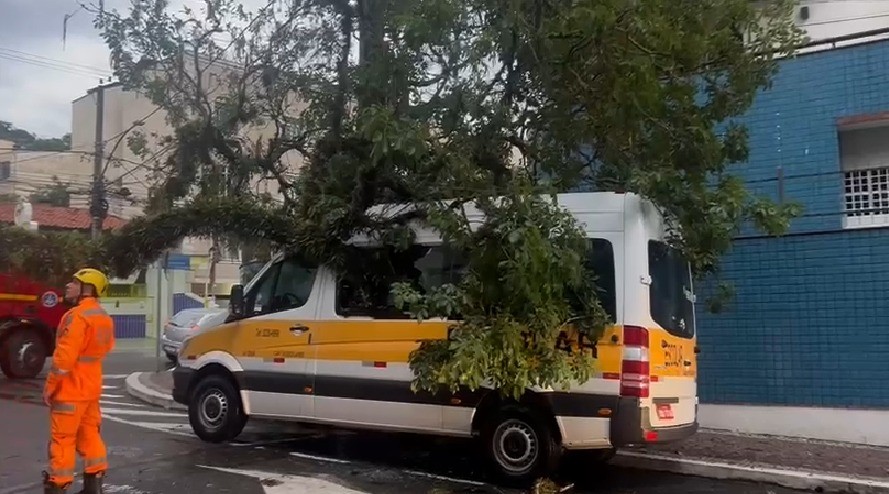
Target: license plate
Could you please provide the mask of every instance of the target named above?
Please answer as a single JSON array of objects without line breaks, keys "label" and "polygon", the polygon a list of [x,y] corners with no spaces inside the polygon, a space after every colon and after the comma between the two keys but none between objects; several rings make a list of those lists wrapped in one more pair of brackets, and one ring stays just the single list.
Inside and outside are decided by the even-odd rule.
[{"label": "license plate", "polygon": [[657,407],[657,415],[660,420],[672,420],[674,417],[671,405],[669,404],[658,404]]}]

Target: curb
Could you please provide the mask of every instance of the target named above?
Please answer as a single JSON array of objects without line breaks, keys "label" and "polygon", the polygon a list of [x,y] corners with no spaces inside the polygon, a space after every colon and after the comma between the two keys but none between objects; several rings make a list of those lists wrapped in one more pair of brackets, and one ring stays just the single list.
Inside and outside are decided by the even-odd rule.
[{"label": "curb", "polygon": [[141,375],[146,374],[145,372],[134,372],[125,379],[126,390],[129,395],[144,402],[170,410],[177,410],[186,411],[187,407],[172,400],[172,396],[152,389],[142,383],[140,379]]},{"label": "curb", "polygon": [[620,450],[610,463],[620,467],[660,471],[723,480],[740,480],[773,484],[790,489],[823,492],[866,494],[889,493],[889,479],[878,479],[829,475],[806,471],[780,469],[761,466],[752,466],[699,459],[679,458]]}]

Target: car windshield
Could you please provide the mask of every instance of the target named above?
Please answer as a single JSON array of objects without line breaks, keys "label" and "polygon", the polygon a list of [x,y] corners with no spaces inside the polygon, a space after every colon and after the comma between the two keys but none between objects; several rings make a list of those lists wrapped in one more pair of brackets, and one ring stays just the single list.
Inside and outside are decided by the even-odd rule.
[{"label": "car windshield", "polygon": [[675,336],[690,338],[695,335],[694,306],[694,298],[689,265],[678,250],[660,241],[650,241],[648,249],[649,259],[649,274],[651,278],[650,297],[650,310],[652,319],[671,334]]},{"label": "car windshield", "polygon": [[190,311],[186,310],[178,313],[171,319],[171,323],[176,326],[185,327],[190,327],[195,325],[203,318],[206,313],[202,312]]}]

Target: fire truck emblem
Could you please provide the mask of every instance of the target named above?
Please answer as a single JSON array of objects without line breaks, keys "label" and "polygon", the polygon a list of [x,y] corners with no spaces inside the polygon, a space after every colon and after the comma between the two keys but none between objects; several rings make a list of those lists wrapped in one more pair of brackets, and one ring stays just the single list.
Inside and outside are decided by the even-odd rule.
[{"label": "fire truck emblem", "polygon": [[58,297],[55,292],[47,291],[42,295],[41,300],[43,306],[49,308],[55,307],[58,303]]}]

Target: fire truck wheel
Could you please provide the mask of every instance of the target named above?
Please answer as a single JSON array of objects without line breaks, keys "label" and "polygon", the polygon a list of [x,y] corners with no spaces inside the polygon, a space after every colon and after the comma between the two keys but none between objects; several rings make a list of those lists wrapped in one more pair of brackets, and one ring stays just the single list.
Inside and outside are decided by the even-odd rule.
[{"label": "fire truck wheel", "polygon": [[28,328],[14,329],[0,341],[0,369],[9,379],[28,379],[35,378],[43,369],[47,355],[47,349],[46,344],[36,330]]}]

